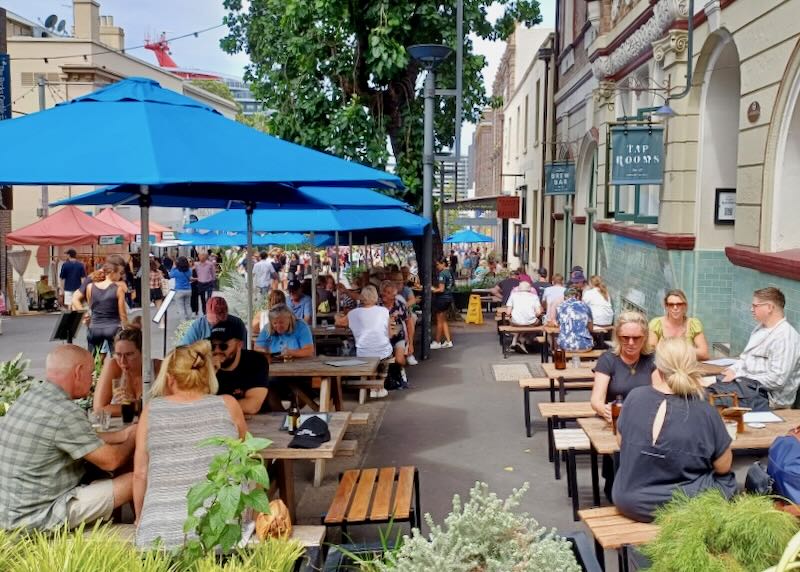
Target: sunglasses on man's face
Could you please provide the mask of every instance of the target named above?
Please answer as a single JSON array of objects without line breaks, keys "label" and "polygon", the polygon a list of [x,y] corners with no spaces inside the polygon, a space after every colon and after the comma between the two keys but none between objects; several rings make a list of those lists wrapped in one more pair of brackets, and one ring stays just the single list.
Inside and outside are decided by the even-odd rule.
[{"label": "sunglasses on man's face", "polygon": [[224,352],[228,350],[229,344],[228,342],[212,342],[212,350],[214,350],[218,349]]}]

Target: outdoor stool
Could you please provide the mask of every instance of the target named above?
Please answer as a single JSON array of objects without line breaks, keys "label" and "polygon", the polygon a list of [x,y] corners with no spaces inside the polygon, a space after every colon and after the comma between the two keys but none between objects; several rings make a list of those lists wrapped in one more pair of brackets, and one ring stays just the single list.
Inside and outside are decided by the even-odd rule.
[{"label": "outdoor stool", "polygon": [[[552,379],[545,377],[539,378],[521,378],[518,383],[523,392],[524,420],[527,438],[532,436],[532,423],[530,409],[530,393],[536,391],[549,391],[551,404],[556,402],[556,389],[559,389],[559,401],[564,403],[567,387],[571,390],[591,390],[593,386],[593,381],[579,381],[556,379]],[[564,386],[562,389],[562,380]]]},{"label": "outdoor stool", "polygon": [[547,421],[548,441],[548,458],[550,462],[554,461],[554,454],[553,430],[558,428],[562,429],[566,428],[566,422],[571,421],[575,421],[580,418],[595,417],[596,414],[592,407],[590,402],[562,402],[552,403],[545,402],[537,404],[541,417]]},{"label": "outdoor stool", "polygon": [[615,506],[581,510],[578,512],[580,519],[584,521],[595,541],[595,547],[597,558],[604,570],[604,549],[618,550],[619,571],[628,572],[628,547],[642,545],[654,540],[660,528],[656,525],[651,523],[641,523],[621,515]]},{"label": "outdoor stool", "polygon": [[421,509],[419,476],[418,469],[411,466],[347,470],[342,474],[332,502],[322,521],[326,527],[339,526],[345,534],[349,525],[376,524],[391,522],[409,522],[411,527],[421,528]]},{"label": "outdoor stool", "polygon": [[[562,453],[566,454],[567,472],[567,483],[568,495],[572,500],[573,520],[578,521],[579,495],[577,481],[577,472],[576,457],[577,453],[592,454],[592,448],[588,437],[582,428],[575,429],[554,429],[553,436],[555,453],[554,458],[554,470],[556,480],[560,480],[560,457]],[[599,478],[597,472],[592,470],[592,478],[593,500],[595,504],[599,504]]]}]

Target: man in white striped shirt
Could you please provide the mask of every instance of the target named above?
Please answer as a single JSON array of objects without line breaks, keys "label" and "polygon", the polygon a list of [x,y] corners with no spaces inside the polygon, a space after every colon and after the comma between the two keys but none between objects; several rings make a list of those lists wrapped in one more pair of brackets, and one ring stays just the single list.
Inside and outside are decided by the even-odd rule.
[{"label": "man in white striped shirt", "polygon": [[772,408],[787,408],[793,406],[800,383],[800,335],[784,317],[785,296],[778,288],[769,287],[754,291],[751,309],[752,314],[758,325],[753,331],[747,344],[736,363],[723,372],[723,381],[731,381],[737,378],[747,378],[759,382],[761,392],[765,392]]}]

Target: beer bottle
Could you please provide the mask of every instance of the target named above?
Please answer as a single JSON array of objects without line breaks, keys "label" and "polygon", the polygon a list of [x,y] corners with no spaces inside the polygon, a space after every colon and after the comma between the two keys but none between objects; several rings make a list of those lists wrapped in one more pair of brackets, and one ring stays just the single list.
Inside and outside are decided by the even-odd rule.
[{"label": "beer bottle", "polygon": [[289,433],[294,435],[299,426],[300,412],[299,406],[298,408],[296,397],[294,397],[288,413],[289,423]]}]

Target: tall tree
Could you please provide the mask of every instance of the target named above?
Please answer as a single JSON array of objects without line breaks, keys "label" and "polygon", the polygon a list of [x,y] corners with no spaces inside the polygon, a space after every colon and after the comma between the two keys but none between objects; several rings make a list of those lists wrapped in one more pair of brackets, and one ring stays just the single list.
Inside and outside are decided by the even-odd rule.
[{"label": "tall tree", "polygon": [[[243,0],[223,0],[229,33],[220,43],[227,53],[246,52],[252,60],[244,75],[254,94],[272,113],[269,120],[269,132],[282,138],[379,167],[386,167],[390,149],[407,189],[398,197],[418,207],[421,202],[423,121],[422,81],[417,80],[422,67],[408,56],[405,48],[413,44],[434,43],[456,46],[456,0],[250,0],[245,7]],[[481,74],[486,58],[474,53],[470,33],[486,39],[507,39],[518,20],[531,27],[541,21],[538,0],[464,0],[464,52],[463,105],[465,121],[475,121],[487,100]],[[451,98],[439,98],[436,119],[436,149],[453,146],[455,101]],[[438,85],[450,88],[455,86],[455,60],[453,56],[437,70]],[[487,20],[487,8],[494,3],[505,5],[504,15],[493,24]]]}]

